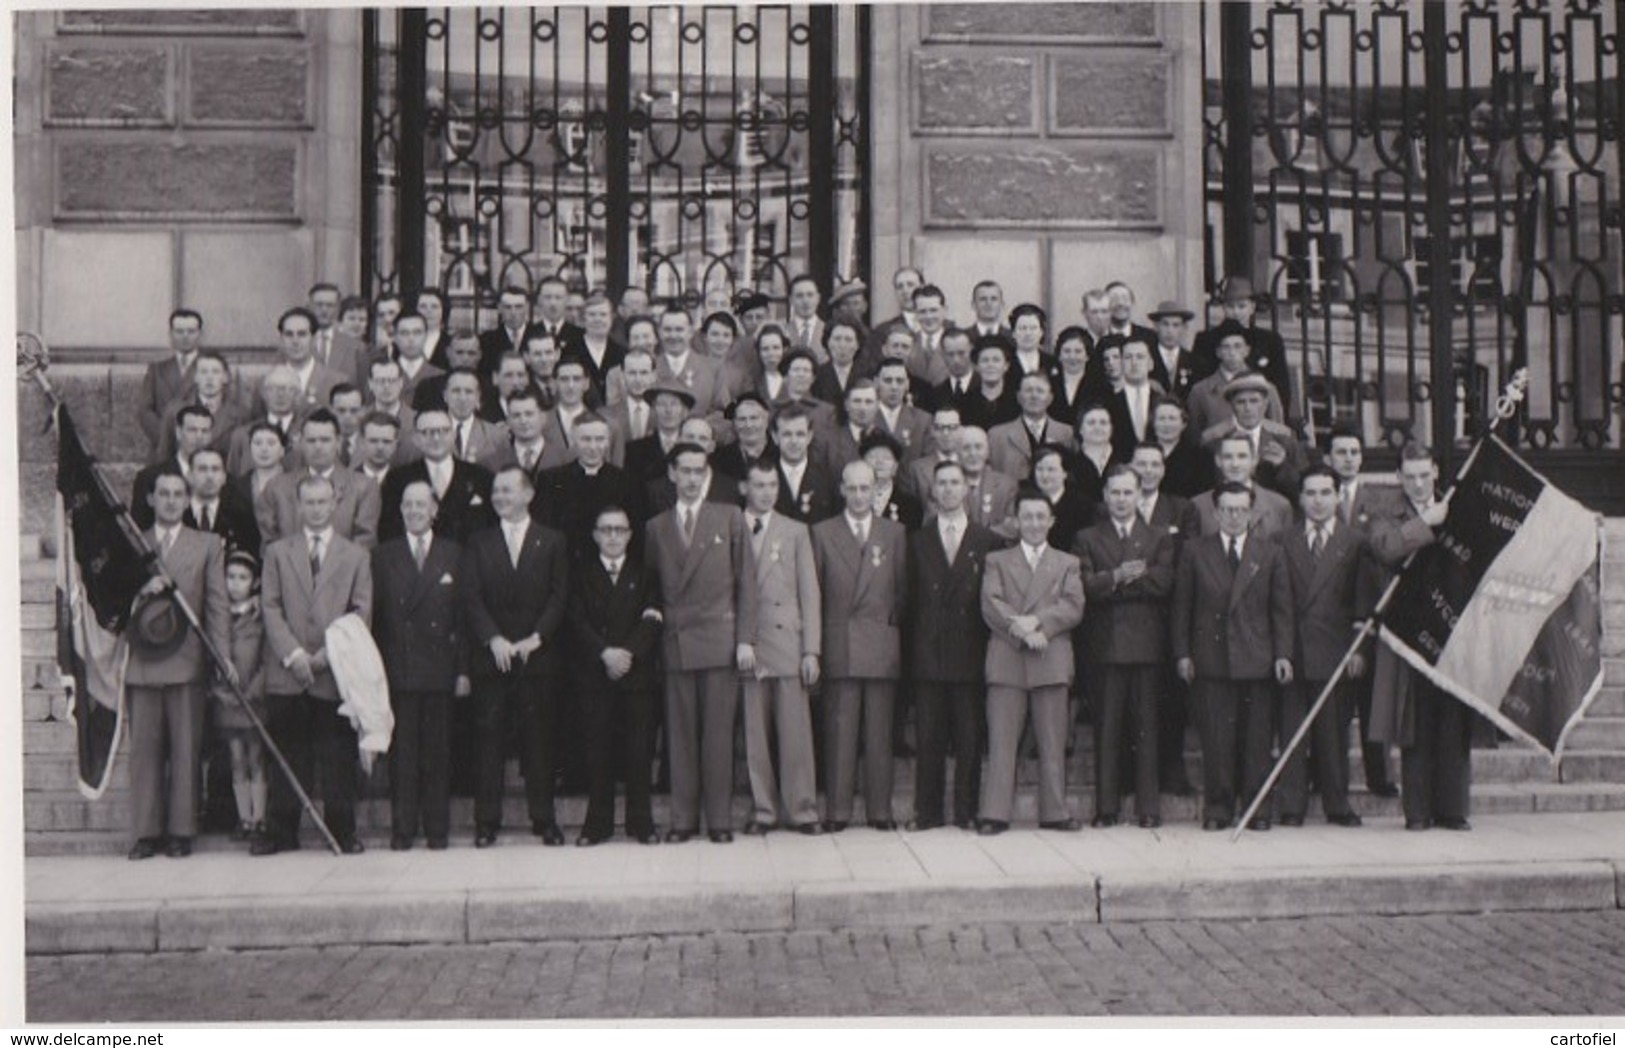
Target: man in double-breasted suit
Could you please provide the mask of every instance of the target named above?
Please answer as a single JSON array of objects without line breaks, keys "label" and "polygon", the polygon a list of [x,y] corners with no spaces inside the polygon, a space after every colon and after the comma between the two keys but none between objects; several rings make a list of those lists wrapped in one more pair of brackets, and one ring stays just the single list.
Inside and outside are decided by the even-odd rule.
[{"label": "man in double-breasted suit", "polygon": [[1081,826],[1067,811],[1065,796],[1065,754],[1068,689],[1075,673],[1071,633],[1083,619],[1085,598],[1076,556],[1050,548],[1046,539],[1053,524],[1053,509],[1042,493],[1028,487],[1017,498],[1018,545],[988,555],[981,596],[981,613],[991,633],[986,659],[989,770],[982,786],[980,834],[995,835],[1008,829],[1014,804],[1019,743],[1030,712],[1040,762],[1039,801],[1040,828],[1072,833]]},{"label": "man in double-breasted suit", "polygon": [[[1361,572],[1370,572],[1360,531],[1338,521],[1338,478],[1329,466],[1315,466],[1302,477],[1299,503],[1305,519],[1280,536],[1292,590],[1295,632],[1293,657],[1298,679],[1280,691],[1279,742],[1284,748],[1337,668],[1366,611],[1359,606]],[[1312,751],[1317,791],[1329,823],[1357,827],[1361,820],[1348,801],[1348,688],[1341,683],[1313,723],[1308,738],[1295,749],[1280,778],[1277,805],[1281,826],[1301,826],[1308,806],[1308,763]],[[1352,682],[1365,677],[1365,652],[1352,656],[1347,673]]]},{"label": "man in double-breasted suit", "polygon": [[1132,731],[1135,773],[1136,808],[1141,828],[1154,829],[1161,824],[1158,726],[1162,671],[1166,656],[1167,604],[1173,588],[1175,568],[1175,540],[1166,530],[1147,523],[1139,514],[1140,478],[1130,467],[1120,464],[1109,467],[1105,479],[1106,519],[1078,534],[1076,547],[1088,609],[1084,624],[1085,660],[1097,672],[1101,690],[1095,714],[1096,799],[1093,826],[1115,826],[1120,813],[1121,761],[1126,751],[1123,730],[1126,721]]},{"label": "man in double-breasted suit", "polygon": [[390,750],[392,850],[409,850],[421,828],[431,850],[446,849],[449,839],[450,705],[471,694],[461,623],[461,548],[454,540],[433,530],[437,506],[436,494],[425,479],[406,484],[397,503],[403,533],[382,542],[371,552],[375,611],[372,631],[387,673],[395,725]]},{"label": "man in double-breasted suit", "polygon": [[660,842],[651,809],[650,778],[655,701],[660,681],[656,662],[663,616],[658,577],[629,547],[636,516],[624,507],[607,503],[598,510],[592,525],[593,554],[577,559],[568,620],[573,636],[574,683],[585,714],[585,748],[589,793],[588,810],[577,846],[594,846],[613,835],[616,774],[626,781],[625,827],[628,837],[648,846]]},{"label": "man in double-breasted suit", "polygon": [[[1239,732],[1242,804],[1248,804],[1268,774],[1273,724],[1273,685],[1292,683],[1293,623],[1290,582],[1278,543],[1248,528],[1254,490],[1227,481],[1214,491],[1221,532],[1187,543],[1181,553],[1175,589],[1170,638],[1178,676],[1192,686],[1191,699],[1202,741],[1205,830],[1223,830],[1234,820],[1238,800],[1236,775]],[[1263,807],[1248,826],[1261,831],[1270,829],[1269,808]]]},{"label": "man in double-breasted suit", "polygon": [[901,674],[901,628],[906,606],[906,531],[900,523],[874,515],[872,504],[875,480],[872,468],[861,460],[845,466],[840,485],[846,511],[812,527],[812,542],[822,600],[825,692],[826,828],[837,833],[851,821],[856,779],[860,728],[863,742],[865,810],[870,827],[884,831],[897,828],[891,810],[893,782],[892,731],[897,684]]},{"label": "man in double-breasted suit", "polygon": [[533,521],[530,508],[536,489],[522,467],[505,467],[493,480],[491,499],[499,524],[471,534],[463,557],[463,617],[468,634],[476,714],[477,752],[475,811],[476,848],[492,846],[501,828],[505,750],[510,716],[521,724],[521,754],[532,833],[552,847],[565,843],[554,811],[552,727],[555,683],[560,655],[557,642],[567,604],[568,558],[566,540],[557,532]]},{"label": "man in double-breasted suit", "polygon": [[301,427],[301,443],[305,469],[278,476],[261,491],[256,504],[256,515],[263,542],[268,543],[298,532],[300,508],[296,487],[301,478],[308,475],[325,476],[333,486],[335,502],[327,521],[338,535],[368,550],[375,544],[381,506],[378,489],[370,480],[337,463],[338,443],[338,422],[328,409],[319,409],[306,418]]},{"label": "man in double-breasted suit", "polygon": [[778,495],[778,472],[772,463],[757,461],[747,471],[745,517],[755,563],[757,626],[754,673],[746,676],[743,689],[746,753],[753,800],[753,816],[744,833],[757,836],[781,825],[809,835],[821,832],[816,796],[814,735],[807,690],[818,683],[821,671],[822,633],[820,589],[808,526],[773,511]]},{"label": "man in double-breasted suit", "polygon": [[679,497],[676,504],[650,521],[645,536],[648,559],[658,574],[665,612],[662,646],[673,824],[665,840],[681,844],[699,832],[703,796],[705,824],[713,843],[730,843],[734,726],[737,698],[737,673],[753,674],[755,666],[754,642],[758,631],[753,557],[743,515],[737,507],[704,500],[703,495],[712,478],[707,453],[701,445],[683,442],[672,448],[668,466]]},{"label": "man in double-breasted suit", "polygon": [[179,643],[148,645],[141,601],[162,600],[169,581],[197,615],[204,630],[219,651],[229,651],[229,608],[225,586],[223,545],[217,537],[188,528],[181,522],[188,505],[188,484],[177,470],[166,469],[156,477],[148,500],[154,515],[153,527],[145,531],[149,545],[157,552],[162,575],[149,581],[138,601],[131,629],[131,650],[125,676],[130,724],[130,773],[135,842],[129,857],[136,860],[152,857],[162,847],[171,857],[189,856],[198,821],[196,808],[206,698],[212,666],[201,639],[175,608],[167,611],[167,633],[180,635]]},{"label": "man in double-breasted suit", "polygon": [[[312,772],[319,770],[325,821],[345,854],[364,851],[355,826],[357,735],[347,718],[338,714],[339,695],[324,642],[327,628],[343,615],[354,614],[370,625],[372,608],[372,581],[368,552],[341,534],[334,522],[334,481],[317,473],[297,478],[295,528],[266,546],[262,579],[268,730],[302,785],[313,786]],[[297,848],[301,809],[284,776],[272,776],[267,834],[252,844],[252,854],[261,855]]]},{"label": "man in double-breasted suit", "polygon": [[434,409],[419,413],[415,420],[415,438],[422,453],[422,458],[391,469],[384,480],[378,529],[381,541],[397,537],[403,533],[401,503],[406,488],[413,483],[427,482],[436,498],[436,514],[433,525],[436,534],[463,547],[473,532],[489,527],[496,522],[491,506],[492,476],[484,467],[452,456],[452,421],[444,410]]},{"label": "man in double-breasted suit", "polygon": [[952,822],[962,829],[974,828],[980,789],[985,710],[983,679],[989,633],[980,608],[982,578],[988,556],[1005,544],[1001,538],[970,520],[963,505],[968,491],[962,467],[956,462],[940,461],[933,472],[932,494],[937,516],[910,536],[908,563],[908,613],[905,632],[908,671],[916,713],[916,773],[913,830],[928,830],[945,825],[945,766],[951,732],[954,760]]}]

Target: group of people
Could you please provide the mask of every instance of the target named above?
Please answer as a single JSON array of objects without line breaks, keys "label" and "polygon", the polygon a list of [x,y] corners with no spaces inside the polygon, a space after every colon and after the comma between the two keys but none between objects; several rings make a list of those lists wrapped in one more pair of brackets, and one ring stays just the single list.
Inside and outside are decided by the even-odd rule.
[{"label": "group of people", "polygon": [[[1284,346],[1253,320],[1254,292],[1242,277],[1224,284],[1224,321],[1191,336],[1192,311],[1166,301],[1139,322],[1132,290],[1119,282],[1084,296],[1083,323],[1056,332],[1039,306],[1007,308],[997,282],[977,284],[966,324],[948,322],[946,295],[910,267],[893,279],[900,312],[872,325],[862,282],[841,284],[827,304],[816,279],[796,277],[782,322],[764,294],[706,295],[698,325],[682,305],[652,306],[643,291],[577,296],[559,279],[502,290],[490,331],[454,330],[440,291],[370,303],[322,283],[278,319],[279,356],[249,396],[190,309],[170,317],[171,355],[149,367],[138,406],[153,460],[136,478],[129,506],[163,567],[133,614],[128,684],[136,858],[189,854],[198,826],[199,762],[210,731],[224,739],[241,836],[256,856],[299,847],[301,804],[286,776],[268,770],[254,720],[262,721],[345,852],[356,853],[357,727],[341,710],[333,665],[355,657],[340,620],[364,622],[388,675],[391,847],[449,845],[451,779],[461,770],[474,797],[473,844],[489,847],[501,834],[506,759],[518,751],[531,831],[550,846],[566,843],[553,804],[558,767],[578,766],[590,796],[578,846],[613,836],[617,780],[625,782],[624,832],[637,842],[732,841],[736,738],[742,738],[752,801],[744,834],[842,832],[856,819],[894,831],[894,751],[913,738],[913,831],[952,825],[994,835],[1011,827],[1024,735],[1037,746],[1039,827],[1068,833],[1083,827],[1067,802],[1067,743],[1079,708],[1094,729],[1094,827],[1116,826],[1131,793],[1139,827],[1160,826],[1162,792],[1190,795],[1183,744],[1190,723],[1200,736],[1203,827],[1230,827],[1356,636],[1391,573],[1443,523],[1428,449],[1406,447],[1397,486],[1364,476],[1360,433],[1336,428],[1321,449],[1299,440]],[[1353,827],[1346,761],[1352,714],[1359,711],[1367,789],[1388,796],[1387,746],[1401,746],[1406,827],[1468,828],[1467,714],[1401,662],[1365,647],[1250,829],[1303,824],[1313,781],[1329,822]],[[170,588],[192,606],[222,665],[172,619]],[[670,826],[656,827],[649,794],[657,750],[670,785]]]}]

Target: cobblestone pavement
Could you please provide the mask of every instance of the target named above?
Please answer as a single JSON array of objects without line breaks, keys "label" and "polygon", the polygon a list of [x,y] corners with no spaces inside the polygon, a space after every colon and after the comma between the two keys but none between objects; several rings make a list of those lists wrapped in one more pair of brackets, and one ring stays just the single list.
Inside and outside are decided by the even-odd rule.
[{"label": "cobblestone pavement", "polygon": [[478,946],[359,947],[181,954],[43,957],[27,961],[28,1021],[197,1021],[812,1017],[817,1016],[1267,1016],[1485,1016],[1625,1013],[1625,911],[1394,918],[1371,917],[1243,922],[980,926],[750,934]]}]

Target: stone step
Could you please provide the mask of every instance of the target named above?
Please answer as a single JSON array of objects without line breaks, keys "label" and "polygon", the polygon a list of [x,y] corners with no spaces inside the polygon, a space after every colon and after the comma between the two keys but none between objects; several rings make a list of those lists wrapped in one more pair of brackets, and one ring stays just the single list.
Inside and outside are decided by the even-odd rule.
[{"label": "stone step", "polygon": [[48,550],[44,537],[40,533],[25,532],[18,535],[19,548],[19,560],[24,563],[47,559],[55,550]]},{"label": "stone step", "polygon": [[49,721],[53,719],[65,721],[67,717],[67,700],[65,692],[59,687],[35,687],[31,685],[23,687],[22,717],[26,723]]},{"label": "stone step", "polygon": [[[1476,815],[1625,810],[1625,784],[1499,784],[1473,787],[1472,811]],[[122,854],[131,844],[127,820],[127,800],[113,799],[101,803],[102,813],[90,816],[96,824],[43,829],[32,819],[25,820],[25,853],[33,856],[75,854]],[[390,810],[386,802],[368,799],[358,806],[358,830],[371,849],[388,847]],[[509,797],[504,805],[502,846],[532,846],[538,844],[528,831],[529,821],[523,798]],[[1357,789],[1349,795],[1353,808],[1367,819],[1398,820],[1403,815],[1399,799],[1377,798]],[[1201,818],[1198,798],[1161,797],[1162,817],[1167,824],[1193,824]],[[469,847],[472,839],[472,801],[454,797],[451,814],[453,846]],[[585,817],[585,799],[577,797],[558,798],[554,811],[568,838],[573,838]],[[199,852],[246,851],[247,844],[230,841],[226,834],[202,834],[195,844]],[[1075,789],[1068,792],[1069,811],[1086,822],[1094,815],[1092,792]],[[1037,820],[1036,799],[1029,790],[1017,795],[1015,822],[1029,825]],[[656,794],[652,805],[656,824],[663,828],[670,827],[668,798]],[[751,817],[748,797],[736,794],[732,813],[736,830]],[[900,796],[893,801],[894,815],[903,822],[912,815],[912,797]],[[306,849],[318,849],[324,846],[308,819],[300,840]],[[853,824],[860,826],[868,819],[860,796],[855,805]],[[1308,819],[1315,824],[1323,819],[1317,800],[1311,798]],[[1132,798],[1124,798],[1123,817],[1128,820],[1135,818]],[[623,825],[618,804],[617,827]]]},{"label": "stone step", "polygon": [[1560,769],[1560,781],[1567,783],[1616,783],[1625,782],[1625,752],[1565,752]]},{"label": "stone step", "polygon": [[1604,657],[1602,661],[1603,665],[1605,688],[1625,686],[1625,658],[1609,657]]},{"label": "stone step", "polygon": [[[1625,716],[1608,716],[1588,711],[1587,715],[1570,732],[1565,742],[1566,748],[1591,751],[1625,751]],[[1593,711],[1598,703],[1594,702]]]},{"label": "stone step", "polygon": [[1625,687],[1604,685],[1588,711],[1588,717],[1608,717],[1625,716]]}]

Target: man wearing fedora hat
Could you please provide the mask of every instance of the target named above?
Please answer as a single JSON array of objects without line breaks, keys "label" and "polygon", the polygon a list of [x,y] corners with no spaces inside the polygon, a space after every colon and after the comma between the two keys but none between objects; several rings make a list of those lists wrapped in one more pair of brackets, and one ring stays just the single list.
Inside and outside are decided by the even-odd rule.
[{"label": "man wearing fedora hat", "polygon": [[[1235,378],[1251,370],[1247,363],[1249,350],[1244,330],[1237,324],[1228,321],[1204,334],[1217,334],[1218,369],[1196,381],[1184,398],[1189,418],[1189,430],[1199,444],[1203,435],[1216,424],[1229,420],[1232,413],[1225,396],[1226,387]],[[1270,385],[1265,416],[1277,422],[1285,422],[1285,415],[1277,389]]]},{"label": "man wearing fedora hat", "polygon": [[1148,315],[1157,330],[1157,341],[1152,356],[1152,379],[1162,387],[1164,391],[1184,401],[1195,380],[1193,361],[1190,352],[1183,348],[1188,326],[1195,313],[1172,300],[1164,300]]},{"label": "man wearing fedora hat", "polygon": [[860,277],[837,285],[829,301],[832,322],[838,320],[855,326],[860,331],[860,342],[869,332],[869,306],[867,285]]},{"label": "man wearing fedora hat", "polygon": [[153,513],[153,526],[144,533],[163,572],[144,587],[133,609],[128,632],[130,656],[125,676],[130,723],[130,773],[135,843],[128,857],[133,860],[149,859],[162,847],[168,856],[189,856],[197,829],[196,799],[210,662],[201,637],[194,633],[175,602],[177,596],[195,611],[202,629],[219,652],[229,651],[229,604],[225,586],[223,542],[216,536],[187,528],[182,521],[189,504],[188,483],[177,469],[161,469],[147,498]]},{"label": "man wearing fedora hat", "polygon": [[642,394],[650,418],[647,435],[627,443],[625,454],[625,469],[637,481],[647,484],[666,477],[666,457],[680,440],[681,427],[696,405],[695,395],[688,388],[669,379],[657,379]]},{"label": "man wearing fedora hat", "polygon": [[1280,398],[1290,411],[1294,401],[1284,342],[1276,331],[1256,326],[1257,299],[1252,281],[1244,276],[1230,276],[1222,284],[1222,299],[1225,321],[1199,334],[1192,347],[1193,362],[1198,378],[1209,375],[1219,368],[1218,345],[1228,327],[1240,327],[1248,346],[1246,366],[1263,374],[1277,390]]}]

